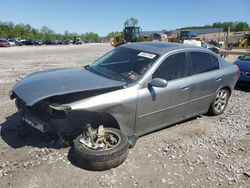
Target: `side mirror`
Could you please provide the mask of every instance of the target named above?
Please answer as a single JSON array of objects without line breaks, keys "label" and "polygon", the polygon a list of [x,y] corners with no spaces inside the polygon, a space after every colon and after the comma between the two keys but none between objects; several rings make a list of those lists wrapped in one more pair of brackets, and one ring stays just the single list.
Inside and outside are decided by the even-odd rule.
[{"label": "side mirror", "polygon": [[159,78],[153,78],[155,79],[151,80],[151,83],[150,81],[148,85],[152,87],[158,87],[162,88],[166,87],[168,83],[167,82],[166,80]]},{"label": "side mirror", "polygon": [[239,59],[243,56],[238,56],[238,60]]}]

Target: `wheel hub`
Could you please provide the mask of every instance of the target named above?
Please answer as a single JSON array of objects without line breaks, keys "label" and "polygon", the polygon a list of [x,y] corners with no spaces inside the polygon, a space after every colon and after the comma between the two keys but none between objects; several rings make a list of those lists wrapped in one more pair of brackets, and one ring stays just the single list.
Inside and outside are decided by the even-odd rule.
[{"label": "wheel hub", "polygon": [[99,150],[107,150],[111,149],[116,146],[120,142],[120,138],[119,135],[115,134],[114,132],[105,130],[103,126],[102,125],[97,129],[92,129],[90,125],[87,125],[87,131],[83,132],[82,134],[82,138],[79,140],[82,144],[90,149]]},{"label": "wheel hub", "polygon": [[215,109],[218,113],[219,112],[223,111],[225,107],[227,102],[228,96],[227,92],[223,90],[220,90],[217,95],[215,100],[214,107],[215,105]]}]

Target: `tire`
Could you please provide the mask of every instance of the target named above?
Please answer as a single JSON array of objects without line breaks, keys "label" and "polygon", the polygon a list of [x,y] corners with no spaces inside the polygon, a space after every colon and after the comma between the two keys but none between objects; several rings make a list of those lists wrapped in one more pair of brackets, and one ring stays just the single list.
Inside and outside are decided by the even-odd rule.
[{"label": "tire", "polygon": [[219,115],[223,113],[228,103],[229,97],[230,99],[229,91],[226,89],[219,89],[221,90],[217,91],[215,98],[211,104],[209,108],[209,114],[215,116],[215,115]]},{"label": "tire", "polygon": [[80,135],[74,140],[74,144],[73,148],[74,153],[75,161],[79,167],[89,170],[96,170],[94,171],[106,170],[119,166],[126,158],[128,154],[129,145],[127,136],[124,133],[117,129],[111,128],[105,128],[105,131],[114,133],[119,136],[120,140],[117,145],[112,148],[108,150],[99,150],[91,149],[86,146],[80,142],[82,135]]}]

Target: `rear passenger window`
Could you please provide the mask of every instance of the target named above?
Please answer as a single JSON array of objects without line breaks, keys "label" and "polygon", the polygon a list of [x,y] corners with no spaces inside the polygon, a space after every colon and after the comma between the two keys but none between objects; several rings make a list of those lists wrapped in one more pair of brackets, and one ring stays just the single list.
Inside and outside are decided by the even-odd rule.
[{"label": "rear passenger window", "polygon": [[172,55],[166,58],[161,64],[158,68],[153,75],[153,78],[161,78],[167,80],[167,81],[176,79],[188,76],[187,64],[186,59],[186,53],[184,52],[182,53],[180,53]]},{"label": "rear passenger window", "polygon": [[206,53],[198,52],[189,52],[189,56],[191,63],[191,73],[193,74],[197,74],[206,72],[214,70],[219,69],[219,63],[217,59],[217,58],[212,55]]}]

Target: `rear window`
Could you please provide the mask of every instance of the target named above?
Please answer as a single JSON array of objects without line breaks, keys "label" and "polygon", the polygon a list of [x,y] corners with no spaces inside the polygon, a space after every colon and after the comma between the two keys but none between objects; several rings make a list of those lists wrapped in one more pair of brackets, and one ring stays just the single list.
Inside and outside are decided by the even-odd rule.
[{"label": "rear window", "polygon": [[212,55],[208,54],[209,53],[197,52],[189,52],[189,59],[191,63],[191,72],[193,75],[196,74],[202,73],[219,69],[219,63],[217,58]]}]

